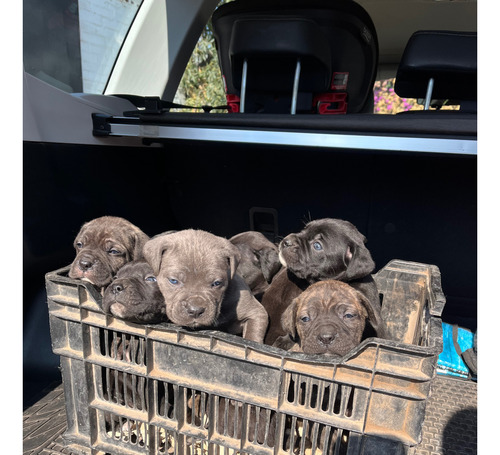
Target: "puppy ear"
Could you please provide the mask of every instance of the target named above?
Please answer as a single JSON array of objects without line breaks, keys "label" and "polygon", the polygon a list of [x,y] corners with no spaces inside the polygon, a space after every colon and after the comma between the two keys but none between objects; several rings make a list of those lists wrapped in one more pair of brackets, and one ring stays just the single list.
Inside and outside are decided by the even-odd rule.
[{"label": "puppy ear", "polygon": [[230,269],[230,277],[231,279],[235,276],[236,270],[241,260],[241,253],[239,249],[229,241],[227,241],[226,249],[226,253],[228,258]]},{"label": "puppy ear", "polygon": [[278,253],[275,249],[271,248],[265,248],[258,251],[260,267],[264,277],[269,284],[274,275],[278,272],[281,267],[281,262],[280,264]]},{"label": "puppy ear", "polygon": [[379,302],[373,302],[360,292],[356,290],[359,297],[360,301],[366,310],[368,317],[368,321],[376,333],[377,337],[382,338],[387,338],[387,333],[385,323],[381,315],[381,310]]},{"label": "puppy ear", "polygon": [[164,252],[167,248],[168,240],[166,235],[158,235],[151,239],[146,242],[145,243],[142,250],[143,257],[149,264],[153,270],[154,274],[158,274],[160,270],[162,257]]},{"label": "puppy ear", "polygon": [[295,298],[287,308],[286,308],[281,317],[281,326],[285,333],[291,336],[295,340],[297,334],[295,321],[296,317],[297,303],[297,298]]},{"label": "puppy ear", "polygon": [[143,249],[145,244],[149,239],[149,236],[144,233],[144,232],[141,231],[134,234],[134,247],[132,255],[132,260],[144,259],[143,253]]},{"label": "puppy ear", "polygon": [[364,244],[366,240],[364,236],[362,236],[362,243],[351,244],[347,248],[345,255],[345,260],[347,265],[346,276],[347,281],[349,281],[362,278],[370,274],[375,269],[375,264],[369,251]]},{"label": "puppy ear", "polygon": [[87,228],[90,223],[91,222],[85,222],[80,228],[80,229],[74,239],[73,244],[74,248],[78,251],[78,249],[76,245],[79,240],[83,237]]}]

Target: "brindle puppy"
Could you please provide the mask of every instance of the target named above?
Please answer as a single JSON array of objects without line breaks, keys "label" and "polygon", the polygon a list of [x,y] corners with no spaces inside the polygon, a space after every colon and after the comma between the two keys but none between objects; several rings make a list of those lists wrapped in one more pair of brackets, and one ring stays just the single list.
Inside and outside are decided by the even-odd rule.
[{"label": "brindle puppy", "polygon": [[74,244],[76,251],[76,256],[70,268],[69,277],[87,281],[102,289],[107,286],[120,268],[126,263],[136,259],[140,259],[142,255],[142,248],[149,237],[139,228],[123,218],[110,216],[102,216],[84,224],[75,239]]},{"label": "brindle puppy", "polygon": [[[311,354],[322,354],[342,356],[358,346],[362,339],[366,321],[370,322],[377,319],[370,304],[364,295],[347,284],[336,280],[325,280],[313,284],[300,294],[284,312],[281,319],[282,326],[288,337],[294,344],[288,347],[289,350]],[[275,343],[275,346],[284,347],[279,338]]]}]

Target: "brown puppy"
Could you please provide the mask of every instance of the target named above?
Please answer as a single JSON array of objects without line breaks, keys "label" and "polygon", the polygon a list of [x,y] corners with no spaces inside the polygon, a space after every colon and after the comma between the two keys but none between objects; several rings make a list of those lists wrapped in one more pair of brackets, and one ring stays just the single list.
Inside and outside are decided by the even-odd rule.
[{"label": "brown puppy", "polygon": [[148,241],[144,247],[144,255],[156,274],[159,286],[166,302],[166,311],[168,319],[175,324],[195,329],[214,328],[234,334],[241,335],[246,339],[262,342],[267,328],[268,316],[261,304],[257,301],[244,281],[236,272],[240,256],[239,250],[228,240],[201,230],[188,229],[165,235],[160,235]]},{"label": "brown puppy", "polygon": [[287,347],[289,350],[309,354],[322,354],[342,356],[346,354],[361,342],[366,322],[376,319],[372,307],[365,297],[348,284],[335,280],[324,280],[311,285],[295,299],[282,315],[281,322],[283,328],[293,345],[284,346],[280,338],[273,344],[278,347]]},{"label": "brown puppy", "polygon": [[375,267],[375,263],[365,245],[366,239],[349,221],[326,218],[309,222],[302,231],[288,235],[279,243],[279,257],[284,267],[275,277],[262,298],[262,304],[268,312],[270,317],[269,328],[264,343],[272,345],[277,338],[285,334],[281,326],[281,316],[292,301],[296,297],[310,285],[318,281],[333,279],[348,283],[362,293],[371,303],[375,318],[371,323],[378,337],[384,337],[384,329],[382,320],[380,316],[380,303],[377,289],[371,274]]},{"label": "brown puppy", "polygon": [[123,265],[135,259],[141,259],[142,249],[149,237],[136,226],[123,218],[110,216],[102,216],[84,224],[75,239],[74,244],[77,254],[70,268],[69,277],[88,281],[98,287],[103,288],[109,284],[116,273]]},{"label": "brown puppy", "polygon": [[245,281],[256,298],[260,300],[264,292],[269,286],[272,279],[282,266],[278,256],[278,247],[266,238],[262,233],[255,231],[247,231],[237,234],[229,239],[240,251],[241,255],[241,259],[237,268],[237,272]]},{"label": "brown puppy", "polygon": [[116,278],[107,287],[104,292],[102,302],[102,307],[104,312],[125,320],[137,323],[152,324],[161,322],[167,320],[164,299],[158,285],[157,280],[150,265],[144,260],[137,260],[125,264],[117,273]]}]

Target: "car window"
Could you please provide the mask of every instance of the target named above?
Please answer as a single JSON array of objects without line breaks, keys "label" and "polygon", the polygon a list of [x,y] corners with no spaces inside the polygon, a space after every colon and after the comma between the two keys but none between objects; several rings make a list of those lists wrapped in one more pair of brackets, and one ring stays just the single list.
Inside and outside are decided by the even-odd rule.
[{"label": "car window", "polygon": [[[220,69],[217,52],[215,45],[211,20],[209,20],[201,34],[185,69],[174,98],[174,102],[188,106],[200,107],[204,105],[213,107],[226,105],[226,101],[223,80]],[[222,0],[217,6],[227,3],[233,0]],[[228,112],[225,110],[219,110],[213,112]]]},{"label": "car window", "polygon": [[409,99],[401,98],[395,93],[394,88],[395,78],[390,78],[392,79],[379,80],[374,83],[374,113],[379,114],[394,114],[405,111],[412,110],[422,110],[423,106],[418,104],[416,99]]},{"label": "car window", "polygon": [[103,92],[123,41],[143,0],[43,0],[23,0],[23,58],[25,71],[54,86],[70,93],[81,92],[99,94]]},{"label": "car window", "polygon": [[[412,110],[412,111],[424,109],[424,100],[402,98],[397,95],[394,90],[395,78],[380,80],[375,82],[374,87],[374,114],[395,114],[406,111]],[[458,110],[461,106],[454,104],[446,105],[447,101],[439,108],[442,110]]]}]

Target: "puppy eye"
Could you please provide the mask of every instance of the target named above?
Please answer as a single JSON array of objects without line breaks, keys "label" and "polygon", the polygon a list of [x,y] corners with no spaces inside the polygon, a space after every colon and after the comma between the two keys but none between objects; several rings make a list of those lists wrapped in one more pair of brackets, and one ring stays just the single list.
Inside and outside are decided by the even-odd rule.
[{"label": "puppy eye", "polygon": [[174,285],[178,285],[179,283],[179,281],[173,278],[170,278],[168,279],[171,284]]},{"label": "puppy eye", "polygon": [[145,281],[153,282],[157,282],[157,280],[155,276],[147,276],[145,279]]},{"label": "puppy eye", "polygon": [[356,315],[355,314],[347,313],[344,315],[345,320],[346,319],[351,319],[356,317]]},{"label": "puppy eye", "polygon": [[83,243],[81,242],[77,242],[76,245],[77,248],[80,249],[83,247]]},{"label": "puppy eye", "polygon": [[302,318],[301,316],[301,321],[305,323],[310,322],[311,319],[307,316],[303,316]]},{"label": "puppy eye", "polygon": [[112,255],[117,255],[121,254],[121,252],[115,249],[112,249],[108,250],[108,253]]},{"label": "puppy eye", "polygon": [[222,285],[222,282],[218,280],[214,281],[211,285],[211,287],[218,287]]},{"label": "puppy eye", "polygon": [[315,250],[319,251],[323,249],[321,243],[316,241],[312,245]]}]

